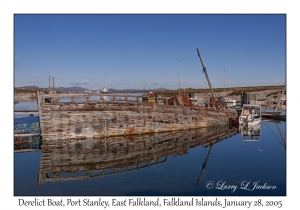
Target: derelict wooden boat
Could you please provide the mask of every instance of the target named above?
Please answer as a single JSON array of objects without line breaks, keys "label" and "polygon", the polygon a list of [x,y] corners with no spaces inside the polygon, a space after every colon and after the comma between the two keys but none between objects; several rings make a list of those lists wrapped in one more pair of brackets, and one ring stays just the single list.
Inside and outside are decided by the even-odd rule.
[{"label": "derelict wooden boat", "polygon": [[[113,95],[105,94],[105,96],[109,96],[107,101],[103,100],[104,95],[100,94],[45,94],[37,90],[37,99],[40,121],[41,137],[46,140],[81,138],[99,138],[105,136],[113,136],[164,132],[214,126],[228,124],[230,120],[234,120],[238,118],[236,110],[224,106],[218,105],[218,102],[213,100],[210,105],[201,107],[193,106],[187,95],[177,95],[165,101],[165,104],[159,104],[155,102],[149,103],[143,103],[140,96],[135,96]],[[80,97],[85,99],[85,101],[74,101],[74,97]],[[124,102],[116,100],[121,97],[125,97]],[[97,96],[98,100],[92,100],[91,96]],[[51,99],[50,103],[45,100],[46,98]],[[68,102],[62,99],[69,98]],[[110,96],[114,101],[109,100]],[[133,102],[132,98],[136,98]]]}]

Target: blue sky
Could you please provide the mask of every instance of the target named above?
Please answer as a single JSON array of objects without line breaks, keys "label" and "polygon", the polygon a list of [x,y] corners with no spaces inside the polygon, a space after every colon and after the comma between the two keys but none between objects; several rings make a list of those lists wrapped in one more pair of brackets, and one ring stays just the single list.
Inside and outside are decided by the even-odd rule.
[{"label": "blue sky", "polygon": [[63,87],[78,86],[89,89],[102,89],[104,86],[108,88],[123,89],[129,88],[144,89],[163,87],[176,90],[179,86],[179,73],[181,69],[181,87],[205,88],[209,87],[205,83],[205,76],[202,72],[202,67],[195,49],[199,49],[213,87],[224,87],[224,68],[225,70],[225,87],[255,86],[262,85],[282,85],[286,80],[286,15],[254,15],[225,15],[196,15],[189,14],[169,15],[85,15],[81,14],[75,15],[37,15],[14,14],[14,87],[34,85],[44,88],[49,86],[49,76],[55,76],[55,87]]}]

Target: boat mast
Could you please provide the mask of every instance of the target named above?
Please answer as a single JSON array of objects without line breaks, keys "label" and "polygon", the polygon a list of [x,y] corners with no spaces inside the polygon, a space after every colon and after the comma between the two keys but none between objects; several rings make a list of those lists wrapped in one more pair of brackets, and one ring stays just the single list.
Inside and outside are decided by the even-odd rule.
[{"label": "boat mast", "polygon": [[54,76],[53,71],[52,69],[52,81],[53,85],[52,83],[53,87],[52,85],[52,91],[54,91],[54,78],[53,74]]},{"label": "boat mast", "polygon": [[180,64],[179,75],[179,95],[180,93],[180,89],[181,75],[181,62],[180,60]]},{"label": "boat mast", "polygon": [[224,98],[225,96],[225,68],[224,70]]},{"label": "boat mast", "polygon": [[186,85],[185,82],[186,78],[186,74],[184,72],[184,95],[185,93],[185,89]]},{"label": "boat mast", "polygon": [[199,57],[203,68],[203,72],[204,72],[208,83],[212,94],[212,97],[215,98],[215,95],[212,88],[208,75],[206,69],[206,67],[205,67],[199,52],[198,47],[197,49],[198,57]]},{"label": "boat mast", "polygon": [[54,76],[52,76],[53,86],[53,92],[54,90]]}]

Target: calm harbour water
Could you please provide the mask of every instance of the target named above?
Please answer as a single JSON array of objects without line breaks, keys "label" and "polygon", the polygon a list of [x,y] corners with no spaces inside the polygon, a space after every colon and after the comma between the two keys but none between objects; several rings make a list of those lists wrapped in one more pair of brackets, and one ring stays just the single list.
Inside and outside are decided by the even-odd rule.
[{"label": "calm harbour water", "polygon": [[[142,138],[133,141],[123,140],[118,145],[118,140],[105,141],[99,140],[78,143],[70,142],[71,148],[68,152],[68,157],[59,149],[47,151],[47,155],[58,162],[58,166],[50,168],[41,161],[45,155],[41,149],[33,152],[14,153],[14,196],[50,196],[54,195],[79,196],[91,196],[95,195],[112,196],[211,196],[224,195],[228,196],[247,195],[286,195],[286,149],[284,145],[286,138],[286,122],[275,123],[262,121],[256,141],[243,141],[244,136],[237,129],[220,127],[196,134],[188,131],[171,135],[160,135]],[[157,164],[153,161],[148,162],[149,166],[138,169],[116,174],[102,176],[95,172],[95,177],[70,180],[65,180],[72,173],[62,173],[57,181],[46,181],[54,177],[53,173],[46,174],[43,172],[53,170],[65,172],[72,171],[77,177],[84,176],[85,171],[89,169],[93,170],[107,168],[105,173],[109,173],[112,164],[123,165],[130,162],[130,158],[143,161],[143,156],[159,160]],[[36,101],[31,102],[20,102],[15,105],[15,109],[35,109]],[[234,132],[232,136],[216,143],[211,146],[208,140],[213,138],[218,139],[217,133],[222,138],[227,135],[226,132]],[[19,120],[29,123],[37,118],[27,118],[23,115],[15,117],[15,127]],[[135,149],[140,146],[144,148],[138,155]],[[83,154],[86,159],[86,164],[82,164]],[[279,136],[281,131],[285,141]],[[145,161],[138,164],[145,166]],[[81,161],[79,165],[75,160]],[[40,181],[43,175],[43,182]]]}]

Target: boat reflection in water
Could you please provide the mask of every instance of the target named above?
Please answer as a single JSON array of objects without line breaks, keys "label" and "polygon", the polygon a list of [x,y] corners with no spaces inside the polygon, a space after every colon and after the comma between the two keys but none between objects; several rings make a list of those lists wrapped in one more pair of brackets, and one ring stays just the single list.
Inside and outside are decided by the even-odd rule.
[{"label": "boat reflection in water", "polygon": [[40,150],[41,148],[41,139],[40,135],[20,134],[15,134],[14,139],[14,151],[15,153],[30,152],[35,152]]},{"label": "boat reflection in water", "polygon": [[[243,142],[244,141],[260,141],[262,126],[261,123],[254,125],[239,124],[239,132],[241,133]],[[271,129],[270,125],[274,123],[276,125],[278,132],[280,135],[282,143],[281,143],[284,147],[286,150],[286,139],[283,134],[279,126],[279,124],[282,122],[275,119],[271,119],[265,118],[267,119],[263,119],[262,121],[266,127],[267,128],[271,130]],[[272,131],[272,132],[278,140],[278,138],[277,135]],[[259,150],[262,151],[264,150]]]},{"label": "boat reflection in water", "polygon": [[178,132],[171,132],[143,135],[137,135],[114,137],[108,137],[103,139],[67,140],[46,140],[43,142],[40,162],[40,167],[38,177],[38,185],[42,185],[46,182],[86,179],[95,178],[128,172],[149,167],[156,164],[160,164],[167,161],[169,155],[182,155],[188,153],[188,150],[197,146],[208,147],[238,133],[238,128],[234,127],[221,127],[205,128],[194,130],[189,130]]},{"label": "boat reflection in water", "polygon": [[259,141],[260,139],[261,133],[261,129],[262,127],[260,123],[255,125],[250,125],[240,124],[239,127],[239,131],[242,135],[243,142],[244,141]]}]

